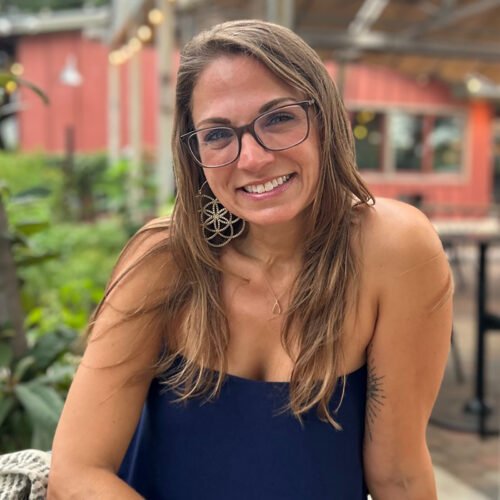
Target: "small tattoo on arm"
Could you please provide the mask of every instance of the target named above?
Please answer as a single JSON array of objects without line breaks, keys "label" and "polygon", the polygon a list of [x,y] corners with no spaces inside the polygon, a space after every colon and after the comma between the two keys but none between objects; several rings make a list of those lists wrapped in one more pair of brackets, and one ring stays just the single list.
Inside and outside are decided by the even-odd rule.
[{"label": "small tattoo on arm", "polygon": [[372,442],[373,438],[373,425],[384,403],[385,395],[384,396],[383,382],[384,376],[378,376],[374,366],[370,364],[368,368],[367,383],[366,408],[365,425],[368,437]]}]

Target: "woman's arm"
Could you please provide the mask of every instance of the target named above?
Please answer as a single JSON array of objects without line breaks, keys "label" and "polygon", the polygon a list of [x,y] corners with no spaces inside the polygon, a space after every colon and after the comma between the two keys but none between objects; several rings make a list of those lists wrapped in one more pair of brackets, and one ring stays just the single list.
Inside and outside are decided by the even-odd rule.
[{"label": "woman's arm", "polygon": [[[69,392],[54,439],[52,463],[49,479],[48,498],[53,499],[129,499],[141,498],[135,491],[119,479],[116,475],[137,424],[152,377],[149,372],[139,377],[131,378],[154,364],[160,352],[161,339],[159,334],[145,330],[147,316],[120,322],[124,311],[132,311],[147,297],[151,297],[166,287],[159,280],[158,266],[160,257],[156,256],[129,273],[111,293],[105,301],[96,322],[88,345]],[[118,265],[115,276],[134,262],[157,242],[166,236],[160,232],[139,237],[139,241],[123,256]]]},{"label": "woman's arm", "polygon": [[373,253],[370,257],[372,264],[371,268],[378,284],[378,312],[375,330],[367,352],[368,380],[364,458],[366,482],[373,499],[430,500],[437,498],[432,464],[425,438],[426,427],[442,378],[450,343],[452,312],[452,280],[447,260],[440,241],[429,221],[417,210],[401,203],[382,200],[373,215],[371,237]]}]

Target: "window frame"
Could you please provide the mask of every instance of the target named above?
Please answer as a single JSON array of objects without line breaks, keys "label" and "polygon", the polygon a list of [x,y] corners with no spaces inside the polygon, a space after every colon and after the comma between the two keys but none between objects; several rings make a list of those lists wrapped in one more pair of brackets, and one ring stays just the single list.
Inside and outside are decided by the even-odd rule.
[{"label": "window frame", "polygon": [[[467,107],[439,105],[434,106],[424,105],[418,107],[414,106],[359,102],[347,102],[346,106],[349,113],[355,114],[364,110],[383,114],[383,131],[381,153],[379,157],[380,164],[378,169],[368,169],[360,168],[359,172],[370,182],[390,182],[403,183],[423,180],[433,182],[456,182],[462,184],[466,182],[469,176],[468,168],[471,151],[470,145],[471,141],[471,135],[469,115],[469,111]],[[396,152],[389,138],[393,117],[397,113],[424,116],[424,134],[428,134],[431,129],[430,123],[441,117],[458,118],[461,122],[463,138],[458,171],[433,171],[433,165],[434,152],[424,152],[430,149],[427,145],[422,156],[422,166],[420,170],[403,169],[397,170],[396,165]],[[425,131],[425,122],[429,122]]]}]

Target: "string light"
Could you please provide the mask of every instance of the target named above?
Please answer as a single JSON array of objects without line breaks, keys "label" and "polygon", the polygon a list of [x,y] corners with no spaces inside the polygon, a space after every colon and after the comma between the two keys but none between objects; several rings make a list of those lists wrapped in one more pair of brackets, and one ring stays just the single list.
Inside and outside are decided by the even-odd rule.
[{"label": "string light", "polygon": [[155,8],[148,12],[148,18],[151,24],[156,25],[158,25],[162,23],[164,19],[164,15],[160,9]]},{"label": "string light", "polygon": [[481,89],[482,85],[480,80],[479,79],[475,77],[470,77],[472,78],[469,78],[466,85],[470,93],[478,93]]},{"label": "string light", "polygon": [[146,25],[143,25],[138,28],[137,33],[138,38],[143,42],[145,42],[149,41],[152,37],[152,31],[150,27]]},{"label": "string light", "polygon": [[127,44],[127,48],[129,49],[132,54],[134,54],[141,50],[142,46],[142,42],[136,37],[132,37]]},{"label": "string light", "polygon": [[119,50],[115,50],[110,53],[108,57],[110,64],[114,65],[118,65],[122,64],[125,60],[123,53]]},{"label": "string light", "polygon": [[24,70],[24,66],[20,63],[16,63],[18,62],[12,64],[10,70],[12,74],[16,76],[20,76],[23,74]]},{"label": "string light", "polygon": [[357,125],[354,129],[353,133],[354,133],[355,138],[359,140],[364,140],[367,136],[368,132],[367,128],[363,125]]},{"label": "string light", "polygon": [[356,117],[358,122],[362,124],[364,124],[368,123],[373,120],[375,116],[373,112],[366,110],[362,110],[364,111],[359,112]]},{"label": "string light", "polygon": [[[153,36],[153,30],[149,25],[143,24],[137,29],[136,36],[134,36],[124,45],[119,49],[112,51],[108,56],[109,63],[113,65],[120,65],[127,61],[131,57],[142,49],[143,43],[149,42]],[[160,9],[156,8],[150,10],[147,17],[152,26],[161,24],[164,20],[164,14]],[[171,2],[175,2],[175,0],[170,0]]]},{"label": "string light", "polygon": [[18,87],[18,84],[13,80],[9,80],[5,85],[5,90],[7,94],[10,94],[16,91]]}]

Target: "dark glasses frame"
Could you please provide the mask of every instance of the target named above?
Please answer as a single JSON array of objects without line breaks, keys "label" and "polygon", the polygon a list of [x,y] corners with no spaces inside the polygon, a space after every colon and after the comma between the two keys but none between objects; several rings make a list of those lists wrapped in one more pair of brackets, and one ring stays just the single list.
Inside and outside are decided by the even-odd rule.
[{"label": "dark glasses frame", "polygon": [[[315,103],[314,99],[310,99],[298,102],[292,102],[272,109],[261,114],[256,117],[249,123],[240,127],[226,126],[228,125],[206,127],[188,132],[180,136],[181,141],[186,144],[191,155],[196,162],[201,166],[205,168],[219,168],[231,164],[239,158],[241,152],[242,136],[247,131],[257,142],[263,149],[270,151],[281,151],[289,149],[298,145],[305,141],[308,136],[310,128],[308,108]],[[279,110],[294,105],[300,105],[305,112],[307,124],[307,129],[304,137],[299,141],[291,145],[284,148],[270,148],[263,144],[262,140],[260,139],[255,130],[255,125],[256,121],[269,114],[274,113]],[[203,131],[211,129],[227,129],[234,132],[238,140],[238,151],[236,157],[232,160],[219,165],[209,166],[203,164],[197,157],[191,146],[191,137]]]}]

